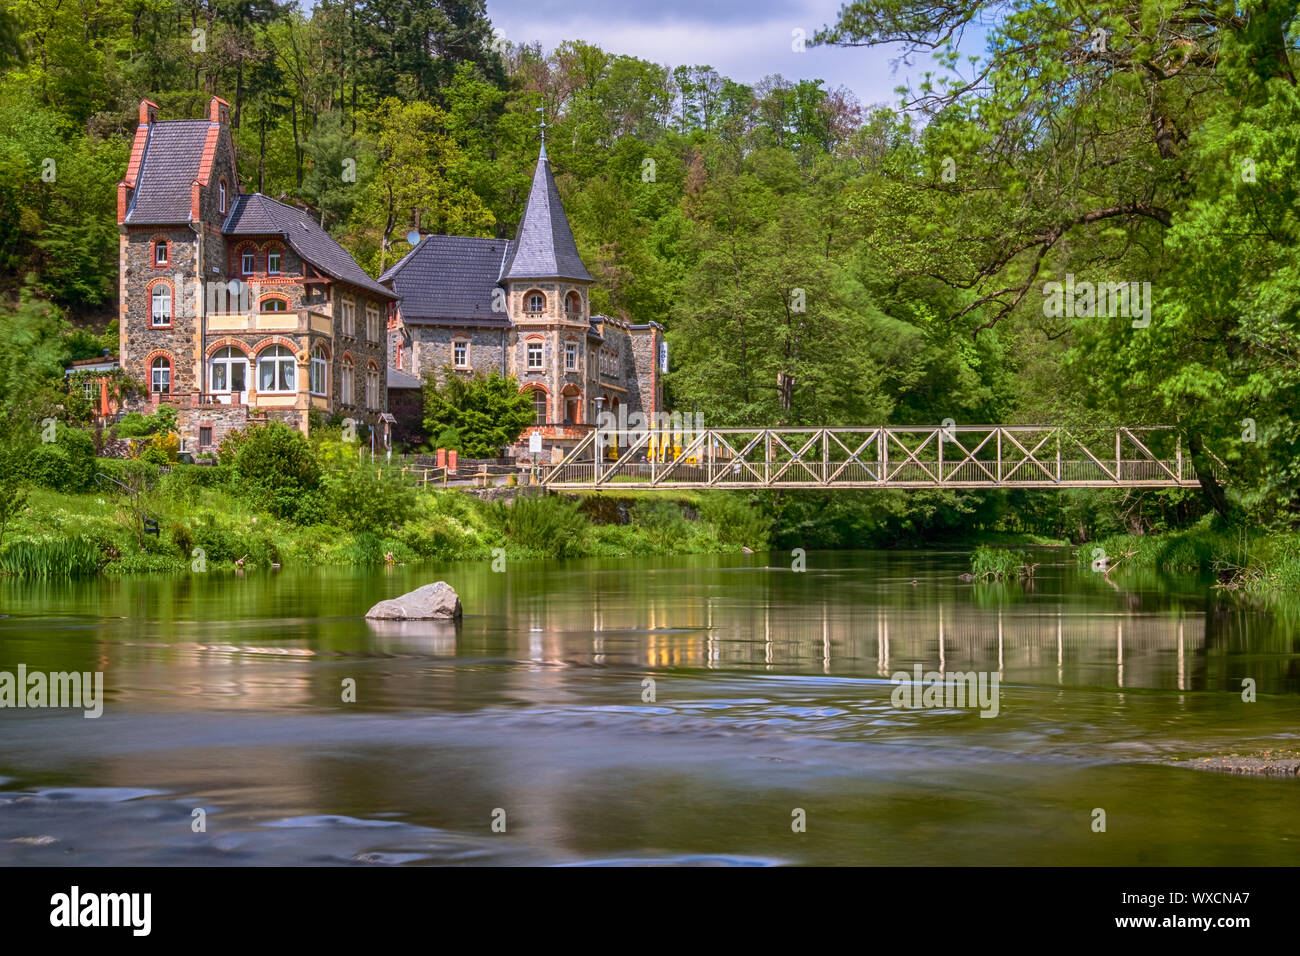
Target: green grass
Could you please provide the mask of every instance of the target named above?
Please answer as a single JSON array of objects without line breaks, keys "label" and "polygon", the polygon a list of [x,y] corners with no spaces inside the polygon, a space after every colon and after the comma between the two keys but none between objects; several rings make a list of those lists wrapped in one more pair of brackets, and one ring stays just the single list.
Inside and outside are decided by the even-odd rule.
[{"label": "green grass", "polygon": [[41,578],[73,577],[95,575],[106,560],[99,543],[92,538],[78,535],[66,537],[43,537],[31,539],[19,539],[8,542],[0,552],[0,569],[7,574],[23,577]]},{"label": "green grass", "polygon": [[1076,553],[1080,566],[1090,567],[1099,548],[1115,571],[1160,571],[1172,573],[1215,573],[1220,588],[1258,595],[1270,595],[1300,590],[1300,534],[1293,532],[1263,532],[1241,528],[1224,530],[1212,527],[1208,519],[1191,528],[1151,535],[1114,535],[1081,546]]},{"label": "green grass", "polygon": [[490,503],[460,491],[420,490],[405,520],[397,528],[345,530],[328,524],[300,525],[271,515],[223,481],[200,481],[184,476],[160,480],[140,497],[143,512],[159,520],[161,535],[140,539],[138,515],[125,494],[105,491],[74,495],[32,488],[28,506],[13,525],[0,554],[0,572],[14,575],[176,573],[199,567],[208,570],[375,564],[424,560],[489,560],[500,548],[511,558],[654,555],[739,551],[743,547],[766,548],[771,522],[741,496],[718,492],[672,495],[636,492],[599,502],[602,506],[591,511],[581,496],[520,496],[514,504]]},{"label": "green grass", "polygon": [[1032,577],[1034,566],[1029,563],[1029,555],[1024,551],[991,547],[982,544],[971,553],[971,572],[974,577],[981,580],[1011,580]]}]

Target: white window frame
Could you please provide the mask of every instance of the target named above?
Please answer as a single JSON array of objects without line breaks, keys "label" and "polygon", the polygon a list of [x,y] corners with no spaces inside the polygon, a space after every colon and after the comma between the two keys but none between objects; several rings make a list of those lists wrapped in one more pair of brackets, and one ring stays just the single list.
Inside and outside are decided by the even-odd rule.
[{"label": "white window frame", "polygon": [[[172,361],[165,356],[157,356],[151,361],[150,370],[150,390],[154,393],[170,394],[171,388]],[[160,378],[167,387],[159,388]],[[159,374],[165,371],[165,375]]]},{"label": "white window frame", "polygon": [[227,210],[227,189],[225,181],[219,181],[219,211],[224,214]]},{"label": "white window frame", "polygon": [[350,297],[340,297],[339,303],[340,315],[341,334],[351,337],[355,337],[355,303]]},{"label": "white window frame", "polygon": [[453,340],[453,364],[455,368],[470,368],[469,355],[469,351],[470,343],[466,340]]},{"label": "white window frame", "polygon": [[[164,281],[153,286],[151,293],[151,328],[166,327],[172,325],[172,289]],[[159,312],[159,300],[165,300],[166,306],[165,311]]]},{"label": "white window frame", "polygon": [[241,251],[241,275],[250,275],[254,274],[256,266],[256,249],[247,248]]},{"label": "white window frame", "polygon": [[[297,381],[296,377],[297,363],[292,351],[286,347],[278,344],[264,349],[257,357],[257,389],[259,393],[291,394],[296,391]],[[272,369],[271,377],[272,387],[263,387],[263,368],[269,365]],[[281,384],[287,378],[287,386]]]},{"label": "white window frame", "polygon": [[[282,252],[279,248],[268,249],[266,257],[267,261],[266,266],[267,275],[281,275]],[[273,256],[276,264],[272,269],[272,260]]]},{"label": "white window frame", "polygon": [[[544,369],[544,344],[540,342],[526,342],[526,369],[531,370]],[[534,355],[537,359],[534,363]]]},{"label": "white window frame", "polygon": [[316,346],[311,353],[309,379],[309,390],[311,394],[325,397],[328,393],[328,364],[322,347]]},{"label": "white window frame", "polygon": [[340,364],[340,390],[339,401],[350,406],[355,404],[355,385],[354,376],[355,366],[351,359],[345,357]]},{"label": "white window frame", "polygon": [[[169,264],[169,243],[164,240],[154,241],[154,265],[165,265]],[[158,257],[161,252],[161,258]]]},{"label": "white window frame", "polygon": [[376,410],[380,407],[379,396],[379,372],[376,367],[368,365],[366,371],[365,394],[366,407],[372,410]]},{"label": "white window frame", "polygon": [[[239,389],[240,393],[247,390],[250,374],[250,363],[247,355],[240,349],[230,346],[226,346],[216,351],[209,362],[209,394],[233,394],[233,367],[242,365],[244,374],[244,389]],[[218,366],[225,367],[225,384],[222,388],[215,387],[216,375],[216,370]]]},{"label": "white window frame", "polygon": [[378,307],[371,303],[366,303],[366,336],[368,341],[373,342],[379,342],[379,311]]},{"label": "white window frame", "polygon": [[567,342],[565,345],[565,371],[576,371],[578,368],[577,355],[577,343]]}]

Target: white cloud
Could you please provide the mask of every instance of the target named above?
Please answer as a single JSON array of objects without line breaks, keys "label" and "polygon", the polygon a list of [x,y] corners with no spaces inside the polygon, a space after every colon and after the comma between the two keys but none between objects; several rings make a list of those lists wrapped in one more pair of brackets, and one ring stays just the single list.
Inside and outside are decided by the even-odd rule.
[{"label": "white cloud", "polygon": [[931,68],[929,54],[920,55],[911,67],[900,66],[896,71],[891,61],[900,51],[880,48],[840,48],[808,47],[800,54],[792,50],[792,30],[802,28],[807,36],[833,20],[839,3],[809,3],[803,12],[782,13],[768,9],[759,14],[751,5],[749,21],[739,16],[733,8],[715,9],[704,0],[694,5],[698,12],[694,17],[682,11],[691,4],[674,4],[674,14],[665,18],[663,8],[648,5],[587,12],[580,2],[564,8],[518,0],[489,0],[488,12],[495,26],[513,43],[539,42],[549,50],[564,40],[582,39],[606,50],[673,66],[709,64],[723,75],[751,85],[767,75],[778,73],[789,79],[824,79],[826,88],[849,87],[864,104],[898,102],[893,89]]}]

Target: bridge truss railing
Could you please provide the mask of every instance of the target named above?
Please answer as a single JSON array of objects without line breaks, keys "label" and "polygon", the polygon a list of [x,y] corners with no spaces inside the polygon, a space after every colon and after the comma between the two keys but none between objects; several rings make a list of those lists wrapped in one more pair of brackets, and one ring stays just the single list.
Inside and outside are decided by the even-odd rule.
[{"label": "bridge truss railing", "polygon": [[644,430],[595,430],[544,476],[543,483],[556,489],[614,486],[621,488],[789,488],[1192,487],[1198,483],[1194,467],[1183,455],[1180,438],[1170,427],[1079,429],[1049,426],[886,426],[871,428],[720,428],[675,432]]}]

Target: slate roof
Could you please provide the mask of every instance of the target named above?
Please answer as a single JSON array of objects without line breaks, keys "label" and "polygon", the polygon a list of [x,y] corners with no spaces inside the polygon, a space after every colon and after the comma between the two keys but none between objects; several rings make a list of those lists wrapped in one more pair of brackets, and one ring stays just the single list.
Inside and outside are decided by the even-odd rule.
[{"label": "slate roof", "polygon": [[439,322],[503,329],[511,324],[506,313],[492,311],[493,290],[498,287],[503,262],[512,244],[505,240],[437,235],[428,235],[410,252],[380,276],[400,296],[403,321],[417,324]]},{"label": "slate roof", "polygon": [[146,142],[141,171],[124,221],[129,224],[154,225],[185,223],[190,222],[192,183],[198,178],[206,141],[211,124],[208,120],[178,120],[151,124]]},{"label": "slate roof", "polygon": [[321,228],[306,211],[279,202],[261,194],[242,194],[236,197],[222,230],[225,235],[283,235],[290,246],[305,260],[331,277],[390,298],[395,298],[393,292],[370,277],[340,245]]},{"label": "slate roof", "polygon": [[387,388],[392,389],[418,389],[423,387],[423,382],[417,377],[405,371],[389,366],[387,370]]},{"label": "slate roof", "polygon": [[562,278],[592,281],[577,250],[544,149],[539,158],[526,206],[501,277],[508,279]]}]

